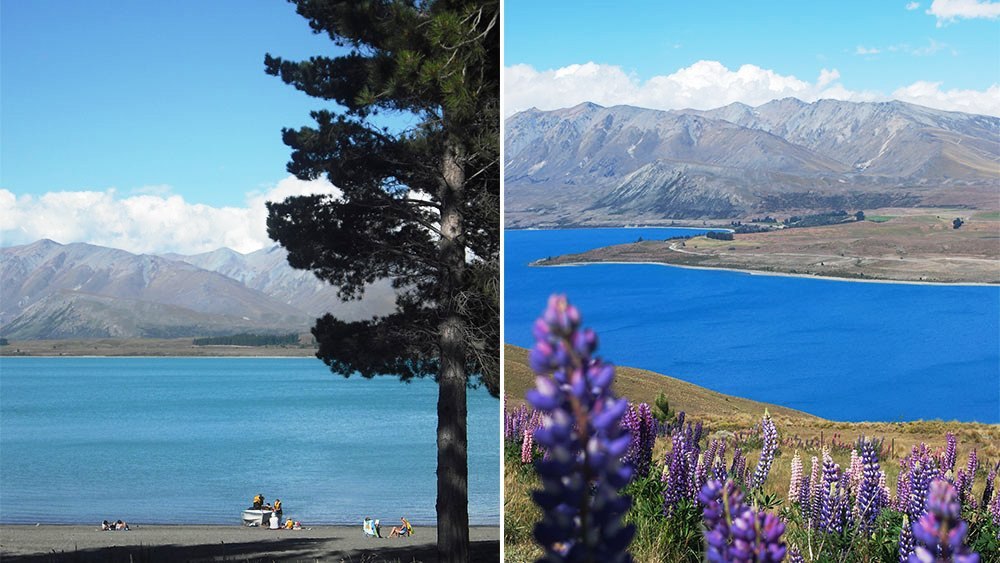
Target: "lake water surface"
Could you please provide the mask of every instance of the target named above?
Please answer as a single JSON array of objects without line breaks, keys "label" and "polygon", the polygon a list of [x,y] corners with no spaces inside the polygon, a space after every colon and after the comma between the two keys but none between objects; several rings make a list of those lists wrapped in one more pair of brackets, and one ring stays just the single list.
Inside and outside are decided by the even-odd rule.
[{"label": "lake water surface", "polygon": [[[281,498],[285,515],[309,524],[359,524],[366,515],[391,523],[403,516],[418,524],[435,522],[436,472],[436,383],[419,380],[406,385],[391,377],[347,379],[331,374],[319,360],[306,358],[5,358],[0,359],[0,523],[92,523],[119,518],[138,523],[236,523],[254,494],[263,493],[269,502]],[[481,389],[469,392],[469,506],[471,523],[499,525],[499,401]]]},{"label": "lake water surface", "polygon": [[607,245],[693,234],[699,231],[649,228],[505,231],[505,342],[531,347],[531,327],[552,292],[563,293],[580,308],[586,325],[595,329],[600,337],[602,356],[614,363],[653,370],[728,394],[784,405],[831,419],[887,421],[937,418],[1000,423],[1000,287],[931,286],[807,279],[639,264],[609,264],[557,267],[528,267],[533,260]]}]

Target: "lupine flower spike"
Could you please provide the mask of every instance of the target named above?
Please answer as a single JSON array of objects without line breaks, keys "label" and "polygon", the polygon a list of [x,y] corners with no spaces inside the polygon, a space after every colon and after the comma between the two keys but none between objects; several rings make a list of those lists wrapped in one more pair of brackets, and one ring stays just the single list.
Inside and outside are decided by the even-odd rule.
[{"label": "lupine flower spike", "polygon": [[937,562],[976,563],[980,561],[979,555],[969,550],[964,544],[965,536],[968,530],[967,524],[961,520],[958,494],[954,486],[946,480],[936,479],[930,485],[926,505],[927,511],[912,527],[913,536],[918,541],[914,551],[909,557],[909,563],[933,563]]},{"label": "lupine flower spike", "polygon": [[543,426],[535,431],[534,441],[546,450],[547,457],[535,463],[543,489],[534,493],[534,499],[544,513],[533,534],[546,553],[544,562],[631,562],[631,557],[625,550],[634,535],[634,526],[622,526],[621,519],[632,501],[618,492],[631,480],[632,468],[620,461],[630,443],[630,435],[621,427],[620,420],[628,405],[624,399],[617,399],[610,390],[615,369],[592,355],[597,347],[597,335],[591,330],[580,330],[580,313],[562,296],[552,296],[544,315],[534,325],[536,343],[530,355],[531,366],[537,373],[536,388],[528,392],[527,400],[544,415]]}]

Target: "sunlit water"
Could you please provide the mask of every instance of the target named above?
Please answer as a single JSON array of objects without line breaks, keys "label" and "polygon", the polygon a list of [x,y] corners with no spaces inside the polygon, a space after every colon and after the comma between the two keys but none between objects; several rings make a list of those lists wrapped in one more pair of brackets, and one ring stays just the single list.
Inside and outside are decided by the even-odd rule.
[{"label": "sunlit water", "polygon": [[1000,423],[1000,287],[967,287],[866,283],[758,275],[641,264],[556,267],[528,267],[532,260],[608,245],[697,233],[678,229],[582,229],[578,230],[505,231],[505,341],[527,347],[532,344],[531,327],[552,292],[565,293],[581,310],[586,324],[599,332],[602,356],[616,363],[658,371],[720,392],[797,408],[829,419],[887,421],[936,418]]},{"label": "sunlit water", "polygon": [[[203,358],[0,358],[0,523],[91,523],[120,518],[139,523],[236,523],[254,494],[263,492],[268,502],[281,498],[285,515],[307,523],[359,524],[366,515],[397,523],[400,516],[425,524],[435,522],[437,385],[430,380],[405,384],[393,377],[345,379],[331,374],[317,359]],[[481,389],[469,392],[469,511],[472,524],[499,524],[499,401]]]}]

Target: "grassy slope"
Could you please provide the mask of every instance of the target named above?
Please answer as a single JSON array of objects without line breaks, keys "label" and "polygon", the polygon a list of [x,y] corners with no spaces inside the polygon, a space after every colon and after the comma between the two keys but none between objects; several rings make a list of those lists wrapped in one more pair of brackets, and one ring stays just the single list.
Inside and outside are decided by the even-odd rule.
[{"label": "grassy slope", "polygon": [[[976,448],[980,461],[980,469],[974,489],[977,495],[982,491],[986,469],[1000,458],[1000,425],[937,421],[855,423],[830,421],[796,410],[721,394],[671,377],[640,369],[617,367],[614,391],[634,402],[651,402],[661,390],[666,394],[673,409],[686,412],[688,420],[704,422],[707,435],[719,430],[752,430],[758,425],[766,406],[774,420],[781,439],[797,436],[804,440],[822,437],[826,444],[834,438],[841,443],[853,443],[861,436],[874,436],[894,445],[890,458],[882,462],[890,489],[894,492],[900,459],[916,444],[923,442],[934,448],[944,447],[946,431],[956,434],[959,442],[957,466],[964,466],[969,450]],[[539,513],[530,499],[530,491],[538,488],[537,477],[508,463],[505,469],[504,517],[507,561],[532,561],[541,554],[531,539],[531,530]],[[504,345],[504,388],[509,408],[522,403],[526,390],[533,385],[534,377],[527,363],[527,350],[511,345]],[[764,489],[784,498],[787,494],[793,452],[781,445]],[[656,549],[641,547],[633,553],[637,561],[661,561]],[[660,438],[655,446],[653,460],[661,466],[669,447],[669,439]],[[806,476],[810,471],[810,457],[820,455],[818,448],[801,451]],[[849,466],[849,453],[835,449],[832,458],[843,467]],[[756,464],[759,451],[749,449],[747,456],[750,468]]]}]

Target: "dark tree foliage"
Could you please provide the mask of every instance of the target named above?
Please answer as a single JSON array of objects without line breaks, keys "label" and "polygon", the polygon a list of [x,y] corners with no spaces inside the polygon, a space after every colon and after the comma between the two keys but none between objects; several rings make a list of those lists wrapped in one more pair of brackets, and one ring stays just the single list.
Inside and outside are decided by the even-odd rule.
[{"label": "dark tree foliage", "polygon": [[223,336],[194,338],[192,344],[198,346],[222,345],[245,346],[272,346],[295,345],[299,344],[299,338],[298,334],[292,333],[282,335],[268,334],[261,334],[239,333],[239,334]]},{"label": "dark tree foliage", "polygon": [[[305,196],[269,204],[268,234],[288,249],[290,266],[309,270],[339,288],[342,300],[361,298],[367,283],[391,277],[398,295],[394,314],[361,322],[346,322],[326,314],[312,330],[320,347],[317,354],[337,374],[394,375],[404,380],[432,375],[438,382],[438,548],[440,561],[466,561],[468,556],[466,385],[484,384],[494,396],[499,392],[499,1],[369,1],[291,0],[316,34],[327,34],[336,45],[347,48],[348,54],[296,62],[266,55],[266,71],[310,95],[338,104],[339,108],[312,112],[316,125],[283,130],[283,140],[293,151],[287,169],[301,179],[327,178],[343,192],[343,197]],[[415,126],[401,132],[375,126],[371,118],[384,111],[414,116]]]},{"label": "dark tree foliage", "polygon": [[955,229],[959,229],[964,223],[964,221],[960,218],[955,218],[953,222],[953,228]]}]

